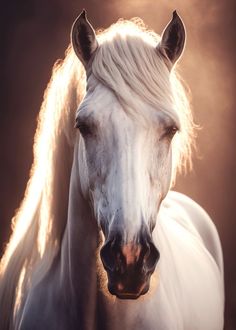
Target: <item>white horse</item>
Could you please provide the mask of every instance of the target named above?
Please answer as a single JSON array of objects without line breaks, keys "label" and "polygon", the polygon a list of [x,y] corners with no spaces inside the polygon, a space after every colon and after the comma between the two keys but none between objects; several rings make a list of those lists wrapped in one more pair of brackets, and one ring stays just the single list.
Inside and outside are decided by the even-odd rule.
[{"label": "white horse", "polygon": [[[175,65],[182,53],[185,42],[185,28],[176,11],[161,37],[145,28],[141,20],[119,21],[108,29],[96,35],[83,10],[71,29],[73,50],[69,48],[64,61],[57,63],[41,109],[34,147],[34,162],[25,197],[13,223],[13,233],[1,262],[0,293],[0,329],[43,330],[75,329],[86,330],[102,329],[155,330],[219,330],[223,328],[224,297],[222,252],[217,232],[209,217],[203,209],[188,197],[169,190],[175,178],[176,170],[190,161],[194,130],[188,99],[177,75]],[[77,106],[76,119],[76,130],[73,123]]]}]

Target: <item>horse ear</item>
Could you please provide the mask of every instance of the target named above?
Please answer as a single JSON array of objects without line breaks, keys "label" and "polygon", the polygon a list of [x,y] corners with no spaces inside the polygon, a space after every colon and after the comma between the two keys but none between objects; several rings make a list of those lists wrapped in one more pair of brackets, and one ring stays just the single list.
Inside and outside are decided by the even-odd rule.
[{"label": "horse ear", "polygon": [[84,64],[85,68],[89,61],[96,50],[98,46],[98,42],[97,41],[95,32],[93,28],[87,19],[87,15],[85,10],[84,9],[75,21],[72,27],[71,34],[71,40],[73,48],[76,54],[81,61]]},{"label": "horse ear", "polygon": [[175,10],[173,14],[172,20],[171,20],[163,31],[160,43],[158,46],[158,48],[165,57],[169,60],[170,68],[171,69],[172,67],[180,57],[183,51],[185,43],[185,38],[186,34],[184,25],[181,19]]}]

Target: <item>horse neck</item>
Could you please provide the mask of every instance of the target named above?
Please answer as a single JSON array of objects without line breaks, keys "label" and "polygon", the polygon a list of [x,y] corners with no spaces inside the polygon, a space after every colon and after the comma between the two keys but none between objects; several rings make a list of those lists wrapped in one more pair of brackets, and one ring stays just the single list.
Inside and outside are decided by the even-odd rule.
[{"label": "horse neck", "polygon": [[82,319],[79,322],[84,329],[93,328],[92,324],[88,325],[87,323],[94,322],[96,309],[97,280],[96,263],[96,253],[98,245],[98,232],[97,225],[88,203],[82,196],[81,188],[79,178],[78,149],[75,145],[75,150],[70,182],[69,204],[68,215],[68,219],[62,244],[62,253],[60,269],[60,273],[63,285],[67,288],[67,295],[69,291],[70,298],[76,308],[76,314],[81,316]]}]

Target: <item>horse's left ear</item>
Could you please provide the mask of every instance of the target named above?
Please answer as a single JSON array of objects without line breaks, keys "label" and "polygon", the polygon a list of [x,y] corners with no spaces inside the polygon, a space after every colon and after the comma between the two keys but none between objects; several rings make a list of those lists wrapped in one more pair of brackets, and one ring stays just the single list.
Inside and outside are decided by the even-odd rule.
[{"label": "horse's left ear", "polygon": [[85,68],[92,57],[98,46],[98,42],[97,41],[95,32],[92,26],[87,19],[87,15],[85,10],[84,9],[75,21],[72,27],[71,34],[71,40],[73,48],[76,54],[81,61],[84,64]]},{"label": "horse's left ear", "polygon": [[172,19],[163,31],[160,43],[158,46],[159,51],[169,60],[169,64],[170,70],[172,67],[180,57],[183,51],[185,43],[186,34],[184,25],[180,17],[179,16],[176,11],[175,12],[174,10]]}]

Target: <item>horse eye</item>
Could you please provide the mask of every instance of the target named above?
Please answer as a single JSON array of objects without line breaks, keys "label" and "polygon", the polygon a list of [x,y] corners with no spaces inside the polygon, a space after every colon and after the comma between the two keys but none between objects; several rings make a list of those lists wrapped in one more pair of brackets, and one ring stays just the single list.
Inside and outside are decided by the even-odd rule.
[{"label": "horse eye", "polygon": [[75,127],[78,128],[81,134],[81,135],[86,136],[90,134],[91,134],[91,130],[89,126],[87,125],[89,124],[81,123],[77,121]]},{"label": "horse eye", "polygon": [[174,135],[175,135],[178,130],[179,129],[175,126],[169,126],[171,127],[167,127],[165,130],[164,137],[168,137],[168,138],[172,139]]}]

